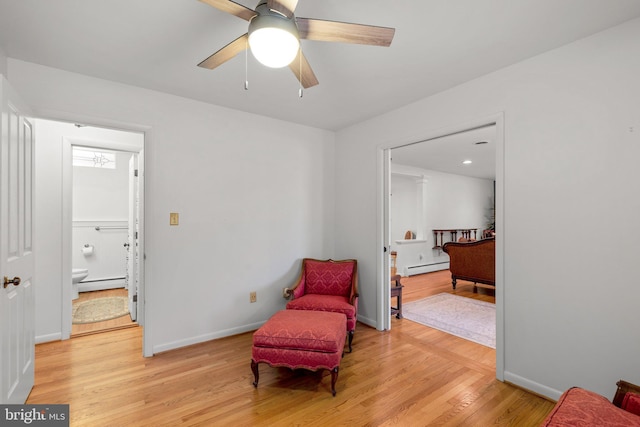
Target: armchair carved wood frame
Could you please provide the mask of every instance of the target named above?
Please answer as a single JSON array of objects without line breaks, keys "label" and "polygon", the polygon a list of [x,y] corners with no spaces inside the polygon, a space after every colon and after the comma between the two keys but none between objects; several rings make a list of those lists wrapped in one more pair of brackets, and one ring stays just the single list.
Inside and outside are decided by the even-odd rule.
[{"label": "armchair carved wood frame", "polygon": [[358,301],[358,280],[357,263],[356,259],[336,260],[319,260],[305,257],[302,261],[302,266],[300,275],[292,287],[284,289],[284,296],[291,299],[285,307],[290,310],[308,310],[344,313],[347,319],[347,327],[349,351],[352,352],[352,343],[357,319]]}]

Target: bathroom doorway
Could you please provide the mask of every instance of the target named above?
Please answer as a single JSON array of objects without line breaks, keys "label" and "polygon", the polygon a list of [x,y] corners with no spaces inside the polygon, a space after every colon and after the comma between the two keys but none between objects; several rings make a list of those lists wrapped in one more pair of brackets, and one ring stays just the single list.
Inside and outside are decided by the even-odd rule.
[{"label": "bathroom doorway", "polygon": [[[144,135],[140,133],[109,130],[108,135],[104,135],[105,129],[73,124],[77,130],[72,137],[63,137],[63,172],[65,176],[63,194],[70,191],[70,203],[63,202],[63,210],[70,211],[71,238],[70,243],[72,274],[70,335],[75,335],[135,326],[138,320],[138,301],[142,291],[141,256],[141,239]],[[78,275],[82,278],[81,282],[73,278]]]},{"label": "bathroom doorway", "polygon": [[[137,267],[139,256],[137,249],[139,199],[138,170],[138,152],[111,150],[103,144],[86,146],[81,143],[72,143],[71,151],[72,163],[72,234],[71,248],[72,274],[72,319],[71,336],[75,336],[136,326],[138,277]],[[93,133],[87,128],[85,138]],[[117,140],[121,135],[113,135]]]},{"label": "bathroom doorway", "polygon": [[[36,118],[36,219],[36,273],[39,278],[39,285],[36,291],[36,343],[71,338],[74,285],[81,295],[93,295],[97,292],[119,293],[120,307],[130,313],[130,301],[135,304],[137,325],[144,326],[144,153],[145,131],[126,131]],[[72,282],[79,274],[73,274],[73,269],[80,270],[81,287]],[[122,320],[133,323],[128,313]],[[130,175],[136,178],[135,184],[130,186]]]}]

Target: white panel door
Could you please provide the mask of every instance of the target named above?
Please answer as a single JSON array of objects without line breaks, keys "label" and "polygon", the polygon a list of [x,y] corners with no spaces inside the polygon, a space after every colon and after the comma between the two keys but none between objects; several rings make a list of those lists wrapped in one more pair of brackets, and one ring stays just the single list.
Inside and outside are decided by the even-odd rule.
[{"label": "white panel door", "polygon": [[33,278],[34,266],[33,244],[34,150],[34,138],[32,122],[25,117],[26,107],[20,101],[5,79],[1,77],[0,84],[1,109],[2,117],[0,124],[1,138],[0,163],[0,277],[2,281],[0,288],[0,404],[24,404],[34,383],[35,317]]},{"label": "white panel door", "polygon": [[127,283],[129,312],[132,321],[136,321],[137,317],[137,305],[139,276],[138,270],[138,189],[137,154],[132,154],[129,164],[129,206],[128,227],[127,256],[127,272],[125,282]]}]

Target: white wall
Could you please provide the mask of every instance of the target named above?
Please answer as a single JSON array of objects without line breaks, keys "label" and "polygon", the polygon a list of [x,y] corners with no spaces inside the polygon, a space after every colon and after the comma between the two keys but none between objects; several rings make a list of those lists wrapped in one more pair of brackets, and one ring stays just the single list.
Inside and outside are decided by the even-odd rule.
[{"label": "white wall", "polygon": [[640,383],[640,328],[640,288],[637,284],[637,267],[640,256],[640,197],[640,169],[636,164],[640,154],[640,20],[635,20],[499,71],[339,132],[336,139],[336,257],[350,256],[360,259],[361,311],[365,316],[375,317],[377,291],[376,274],[379,267],[380,182],[377,173],[380,154],[377,147],[422,140],[441,129],[458,126],[504,111],[504,282],[498,291],[504,299],[504,379],[554,398],[570,386],[583,386],[612,398],[618,378]]},{"label": "white wall", "polygon": [[[124,288],[127,263],[127,250],[124,245],[128,240],[128,221],[113,221],[109,222],[101,221],[89,221],[85,222],[73,222],[71,244],[71,269],[87,269],[89,274],[78,286],[79,292],[118,288]],[[88,247],[87,251],[83,252],[86,245]],[[101,230],[96,230],[97,226]]]},{"label": "white wall", "polygon": [[416,182],[416,178],[402,175],[394,175],[392,172],[390,183],[390,224],[391,242],[397,240],[404,239],[405,232],[409,230],[417,233],[418,223],[418,211],[417,207],[418,193],[418,188]]},{"label": "white wall", "polygon": [[1,47],[0,50],[0,74],[5,76],[6,78],[7,74],[7,57]]},{"label": "white wall", "polygon": [[[427,197],[425,219],[429,233],[425,237],[433,247],[435,242],[431,233],[431,229],[478,228],[479,233],[486,227],[489,211],[492,206],[493,192],[493,180],[468,177],[423,169],[412,168],[415,174],[426,177]],[[407,230],[417,231],[419,219],[417,215],[418,186],[416,182],[418,178],[395,173],[392,167],[390,210],[392,223],[391,236],[392,241],[403,239]],[[482,235],[478,234],[478,240]]]},{"label": "white wall", "polygon": [[[398,273],[405,275],[406,267],[425,264],[448,262],[448,255],[439,250],[433,250],[435,241],[432,229],[447,229],[478,228],[476,238],[480,240],[482,231],[486,227],[489,210],[492,206],[493,192],[493,180],[474,178],[393,164],[390,186],[391,249],[398,251],[397,262]],[[420,221],[424,222],[427,233],[423,243],[396,244],[396,241],[403,240],[406,230],[417,232]],[[426,192],[427,200],[423,218],[418,218],[418,177],[424,177],[426,181]],[[450,241],[450,233],[444,233],[444,242]],[[445,264],[439,269],[446,269],[449,265]],[[407,176],[408,172],[416,176]],[[458,238],[463,237],[458,233]]]},{"label": "white wall", "polygon": [[128,191],[129,173],[129,160],[133,154],[119,151],[116,155],[116,169],[73,166],[73,221],[128,221],[129,196]]},{"label": "white wall", "polygon": [[[262,117],[156,92],[128,86],[15,60],[9,59],[9,80],[38,116],[57,119],[68,118],[93,124],[145,129],[146,274],[148,314],[144,333],[150,333],[154,352],[253,329],[285,305],[281,289],[291,284],[297,275],[302,257],[328,258],[333,256],[333,179],[334,133]],[[49,220],[54,235],[59,225],[59,193],[46,196],[53,203]],[[49,255],[60,250],[60,235],[39,243]],[[39,279],[48,282],[53,290],[61,287],[59,273]],[[169,226],[169,212],[180,213],[180,226]],[[249,304],[249,291],[257,291],[258,303]],[[60,321],[51,316],[53,327]],[[40,255],[38,262],[49,262]]]}]

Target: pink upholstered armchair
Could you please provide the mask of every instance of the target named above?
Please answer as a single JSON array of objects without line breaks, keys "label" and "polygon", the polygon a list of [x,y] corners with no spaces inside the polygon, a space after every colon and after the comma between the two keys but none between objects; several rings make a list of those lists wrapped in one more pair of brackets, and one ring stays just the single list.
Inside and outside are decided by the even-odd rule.
[{"label": "pink upholstered armchair", "polygon": [[349,351],[352,352],[352,343],[357,317],[358,293],[357,286],[358,282],[357,263],[356,259],[340,260],[340,261],[305,258],[302,262],[302,267],[300,276],[293,286],[285,289],[285,296],[292,298],[287,304],[286,309],[325,311],[342,313],[346,314]]}]

